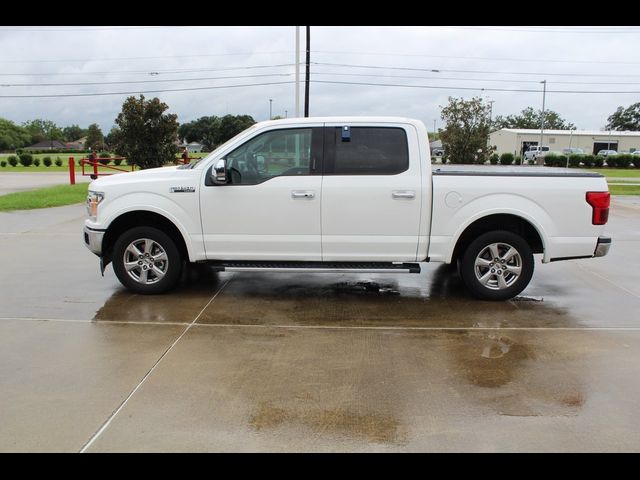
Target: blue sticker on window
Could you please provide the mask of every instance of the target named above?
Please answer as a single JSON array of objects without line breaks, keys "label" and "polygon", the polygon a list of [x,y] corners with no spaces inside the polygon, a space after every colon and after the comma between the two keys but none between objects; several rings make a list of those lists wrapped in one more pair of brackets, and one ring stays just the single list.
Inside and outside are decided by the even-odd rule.
[{"label": "blue sticker on window", "polygon": [[351,138],[350,127],[348,126],[343,126],[342,129],[341,138],[343,142],[349,142]]}]

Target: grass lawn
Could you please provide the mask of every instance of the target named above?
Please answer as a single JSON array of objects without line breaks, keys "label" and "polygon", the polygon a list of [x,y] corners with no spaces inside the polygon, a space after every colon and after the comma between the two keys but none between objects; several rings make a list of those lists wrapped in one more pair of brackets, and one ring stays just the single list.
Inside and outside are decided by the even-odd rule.
[{"label": "grass lawn", "polygon": [[612,195],[640,195],[640,185],[633,185],[629,186],[623,185],[609,185],[609,190]]},{"label": "grass lawn", "polygon": [[594,168],[592,169],[581,169],[581,170],[597,172],[602,174],[608,177],[620,178],[627,177],[629,178],[640,177],[640,168]]},{"label": "grass lawn", "polygon": [[23,210],[43,208],[81,203],[85,201],[87,196],[88,184],[67,185],[63,185],[22,192],[18,192],[0,196],[0,211]]}]

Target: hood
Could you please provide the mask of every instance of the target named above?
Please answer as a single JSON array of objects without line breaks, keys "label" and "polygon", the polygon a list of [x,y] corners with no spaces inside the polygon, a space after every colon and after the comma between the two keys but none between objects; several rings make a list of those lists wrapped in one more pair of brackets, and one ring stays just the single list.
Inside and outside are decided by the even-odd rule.
[{"label": "hood", "polygon": [[173,166],[169,167],[161,167],[130,172],[126,172],[100,177],[92,182],[91,183],[89,189],[99,191],[104,188],[113,185],[128,183],[136,183],[151,180],[166,178],[170,177],[175,174],[175,173],[179,166]]}]

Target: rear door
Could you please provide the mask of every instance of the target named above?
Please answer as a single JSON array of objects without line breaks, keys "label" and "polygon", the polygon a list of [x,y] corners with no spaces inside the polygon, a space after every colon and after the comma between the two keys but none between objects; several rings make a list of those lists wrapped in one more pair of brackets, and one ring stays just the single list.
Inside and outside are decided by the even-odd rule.
[{"label": "rear door", "polygon": [[322,261],[416,261],[422,200],[420,158],[416,128],[411,125],[384,124],[370,125],[353,123],[348,125],[327,123],[325,127],[321,212],[322,240]]}]

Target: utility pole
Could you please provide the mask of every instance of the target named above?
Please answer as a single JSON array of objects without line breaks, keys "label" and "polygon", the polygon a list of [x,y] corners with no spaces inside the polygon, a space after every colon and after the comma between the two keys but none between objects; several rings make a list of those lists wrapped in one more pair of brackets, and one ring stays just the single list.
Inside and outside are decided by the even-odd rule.
[{"label": "utility pole", "polygon": [[306,67],[305,90],[305,111],[304,116],[307,117],[309,116],[309,93],[310,71],[310,26],[306,26]]},{"label": "utility pole", "polygon": [[490,107],[490,109],[489,114],[490,112],[489,119],[489,123],[491,126],[492,118],[492,111],[493,103],[496,101],[492,100],[490,100],[486,103],[489,103]]},{"label": "utility pole", "polygon": [[545,111],[546,89],[546,80],[545,80],[541,82],[543,85],[543,102],[542,107],[541,124],[540,143],[539,154],[543,153],[542,152],[543,140],[544,125],[545,119]]},{"label": "utility pole", "polygon": [[285,119],[288,118],[288,112],[289,111],[285,110]]},{"label": "utility pole", "polygon": [[296,117],[300,117],[300,42],[300,27],[296,25],[295,54],[295,113]]},{"label": "utility pole", "polygon": [[434,119],[434,128],[433,130],[435,135],[436,131],[436,119]]},{"label": "utility pole", "polygon": [[270,109],[269,120],[272,120],[273,119],[272,112],[272,99],[269,99],[270,105]]}]

